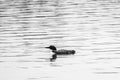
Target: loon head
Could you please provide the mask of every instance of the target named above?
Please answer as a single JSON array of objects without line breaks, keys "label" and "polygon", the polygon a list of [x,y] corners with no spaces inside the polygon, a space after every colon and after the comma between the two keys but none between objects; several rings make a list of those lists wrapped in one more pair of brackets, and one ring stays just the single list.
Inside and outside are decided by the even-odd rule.
[{"label": "loon head", "polygon": [[53,45],[48,46],[50,47],[46,47],[44,48],[48,48],[54,51],[55,50],[57,50],[55,46]]}]

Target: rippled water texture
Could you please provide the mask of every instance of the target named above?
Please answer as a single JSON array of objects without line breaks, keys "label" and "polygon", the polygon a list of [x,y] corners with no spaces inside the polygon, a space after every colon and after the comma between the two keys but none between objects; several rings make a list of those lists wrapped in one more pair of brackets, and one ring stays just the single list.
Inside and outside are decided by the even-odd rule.
[{"label": "rippled water texture", "polygon": [[[0,0],[0,80],[120,80],[120,0]],[[67,56],[59,56],[55,62],[50,62],[49,59],[53,53],[50,50],[43,48],[50,45],[55,45],[59,49],[72,49],[76,50],[76,54]]]}]

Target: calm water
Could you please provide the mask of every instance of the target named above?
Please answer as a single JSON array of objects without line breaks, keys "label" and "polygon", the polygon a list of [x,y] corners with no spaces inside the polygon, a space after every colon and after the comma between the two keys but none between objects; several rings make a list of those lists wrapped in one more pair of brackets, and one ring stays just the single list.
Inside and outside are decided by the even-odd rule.
[{"label": "calm water", "polygon": [[[0,80],[120,80],[120,0],[12,0],[14,1],[8,0],[0,0]],[[76,54],[68,56],[61,56],[54,62],[50,62],[49,59],[53,53],[50,50],[43,48],[50,45],[55,45],[59,49],[72,49],[76,50]]]}]

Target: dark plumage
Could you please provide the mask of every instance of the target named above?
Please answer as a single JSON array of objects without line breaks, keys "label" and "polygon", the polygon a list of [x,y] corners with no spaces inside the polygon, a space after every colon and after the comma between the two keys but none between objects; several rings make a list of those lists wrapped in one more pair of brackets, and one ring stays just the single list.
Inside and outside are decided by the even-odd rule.
[{"label": "dark plumage", "polygon": [[55,46],[53,45],[48,46],[50,47],[46,47],[44,48],[48,48],[52,50],[57,50]]},{"label": "dark plumage", "polygon": [[55,46],[51,45],[48,47],[44,47],[47,48],[48,48],[52,50],[52,52],[58,55],[66,55],[75,54],[75,50],[64,50],[66,49],[57,50]]},{"label": "dark plumage", "polygon": [[53,54],[51,59],[50,57],[50,61],[55,61],[57,59],[57,55],[68,55],[75,54],[75,50],[64,50],[66,49],[57,50],[55,46],[51,45],[48,47],[44,47],[47,48],[51,49],[54,54]]}]

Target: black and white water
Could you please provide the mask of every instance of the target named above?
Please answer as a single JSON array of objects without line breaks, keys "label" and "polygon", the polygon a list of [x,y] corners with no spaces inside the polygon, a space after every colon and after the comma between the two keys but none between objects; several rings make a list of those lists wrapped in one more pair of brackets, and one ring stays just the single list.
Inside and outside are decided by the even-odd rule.
[{"label": "black and white water", "polygon": [[[0,0],[0,80],[120,80],[120,0]],[[69,56],[61,56],[54,62],[50,62],[49,59],[53,53],[43,48],[50,45],[55,45],[59,49],[72,49],[76,50],[76,54]]]}]

